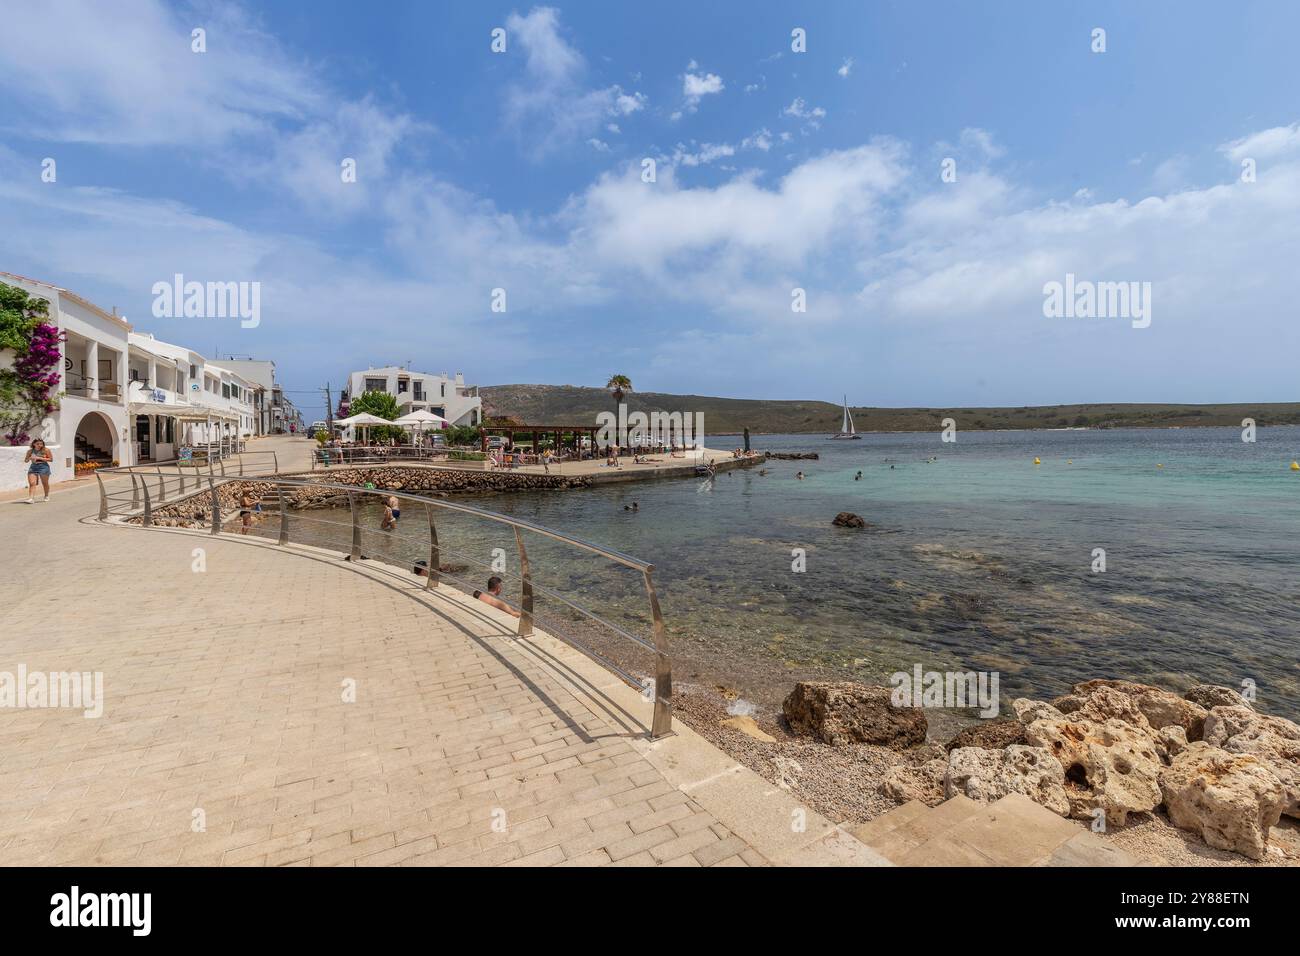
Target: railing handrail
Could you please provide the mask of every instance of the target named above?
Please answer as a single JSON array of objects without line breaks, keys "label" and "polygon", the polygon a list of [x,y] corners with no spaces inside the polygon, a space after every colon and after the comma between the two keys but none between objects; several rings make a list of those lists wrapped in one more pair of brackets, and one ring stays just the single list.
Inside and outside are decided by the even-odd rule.
[{"label": "railing handrail", "polygon": [[[353,561],[361,556],[359,513],[356,506],[359,495],[372,495],[425,506],[429,527],[430,551],[425,588],[435,588],[441,578],[459,579],[440,570],[440,554],[433,509],[438,508],[513,527],[521,568],[518,576],[522,590],[518,635],[526,636],[532,633],[534,588],[529,560],[521,532],[527,531],[597,555],[641,573],[650,604],[652,637],[649,643],[544,587],[537,588],[636,644],[653,651],[656,659],[651,735],[652,739],[671,734],[672,689],[666,630],[652,577],[654,564],[524,519],[454,502],[395,490],[362,487],[318,480],[264,475],[186,475],[182,473],[165,475],[155,466],[133,466],[126,468],[96,470],[101,498],[99,520],[106,520],[115,513],[131,517],[138,515],[145,527],[153,526],[155,508],[203,495],[209,498],[211,511],[210,534],[220,534],[222,527],[219,486],[236,482],[260,482],[274,485],[281,511],[278,545],[289,544],[287,500],[282,493],[285,487],[323,489],[347,496],[351,518],[352,539],[350,550]],[[130,474],[133,483],[130,509],[113,513],[100,471]],[[567,643],[610,669],[636,687],[635,680],[608,658],[563,635],[557,634]],[[166,492],[166,479],[175,477],[180,483],[179,493],[168,503]],[[160,485],[156,504],[151,496],[144,477],[156,477]],[[140,512],[135,483],[138,475],[145,502]],[[195,477],[195,491],[185,492],[185,478]],[[131,470],[141,467],[155,467],[153,474]]]},{"label": "railing handrail", "polygon": [[[136,474],[147,473],[152,475],[157,468],[175,466],[187,466],[193,463],[193,459],[184,460],[176,458],[159,461],[154,461],[132,465],[116,466],[100,468],[96,471],[103,474]],[[276,451],[268,449],[256,449],[233,453],[232,457],[242,457],[255,455],[262,456],[271,456],[273,462],[278,463],[278,455]],[[199,443],[192,446],[196,449],[206,451],[208,443]],[[242,476],[236,475],[227,477],[237,481]],[[136,469],[146,469],[149,471],[140,471]],[[258,477],[245,475],[244,477]],[[214,441],[213,445],[219,444]]]}]

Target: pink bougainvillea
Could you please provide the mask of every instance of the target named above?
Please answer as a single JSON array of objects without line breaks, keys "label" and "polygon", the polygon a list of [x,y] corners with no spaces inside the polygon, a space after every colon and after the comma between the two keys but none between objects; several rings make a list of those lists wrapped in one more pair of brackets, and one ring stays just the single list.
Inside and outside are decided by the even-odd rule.
[{"label": "pink bougainvillea", "polygon": [[32,328],[26,349],[20,352],[13,364],[14,386],[19,414],[11,414],[5,424],[9,427],[3,437],[11,445],[25,445],[31,438],[28,430],[38,424],[40,419],[57,409],[56,393],[61,378],[58,368],[60,357],[58,328],[39,320]]}]

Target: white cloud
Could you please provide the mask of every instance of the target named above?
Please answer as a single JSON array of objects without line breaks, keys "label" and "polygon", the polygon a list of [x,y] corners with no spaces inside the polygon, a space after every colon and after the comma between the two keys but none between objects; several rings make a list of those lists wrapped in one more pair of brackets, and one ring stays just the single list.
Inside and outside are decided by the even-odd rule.
[{"label": "white cloud", "polygon": [[1245,158],[1265,159],[1300,151],[1300,123],[1294,123],[1288,126],[1273,127],[1227,143],[1220,147],[1220,151],[1234,161],[1239,162]]},{"label": "white cloud", "polygon": [[825,109],[818,107],[809,107],[802,97],[796,97],[789,106],[782,111],[782,115],[803,120],[819,120],[827,115]]},{"label": "white cloud", "polygon": [[590,135],[612,117],[626,117],[644,108],[647,98],[639,92],[626,92],[618,83],[601,89],[586,86],[587,65],[580,52],[561,35],[558,10],[548,7],[535,7],[526,15],[512,13],[506,20],[507,30],[524,52],[524,79],[511,85],[506,92],[505,110],[507,121],[527,152],[537,158],[580,139],[589,141]]},{"label": "white cloud", "polygon": [[[0,33],[0,85],[16,108],[8,117],[10,131],[31,137],[142,149],[168,149],[239,183],[254,178],[279,185],[315,213],[354,212],[374,200],[370,187],[386,178],[393,154],[409,139],[431,128],[368,97],[353,100],[343,96],[269,37],[235,5],[215,8],[202,18],[207,32],[207,53],[191,53],[191,21],[150,0],[135,2],[128,17],[109,5],[79,0],[61,0],[56,4],[12,8]],[[343,184],[340,164],[346,157],[357,160],[358,182]],[[33,62],[59,63],[58,68],[32,69]],[[60,28],[48,28],[52,7]]]},{"label": "white cloud", "polygon": [[770,150],[773,142],[771,132],[766,128],[762,128],[744,139],[741,144],[742,148],[749,149],[757,149],[765,152]]},{"label": "white cloud", "polygon": [[689,71],[683,75],[683,94],[685,98],[684,108],[685,112],[694,112],[703,97],[721,93],[725,87],[722,79],[719,75],[711,73],[696,74]]},{"label": "white cloud", "polygon": [[671,160],[673,165],[690,167],[708,164],[722,158],[733,156],[735,152],[735,148],[727,144],[712,144],[708,143],[700,144],[698,150],[692,152],[683,144],[678,143]]},{"label": "white cloud", "polygon": [[844,59],[841,65],[836,72],[842,78],[847,78],[850,74],[855,60],[851,57],[849,57]]},{"label": "white cloud", "polygon": [[620,92],[615,96],[614,109],[619,115],[626,116],[643,109],[648,97],[638,92],[630,94]]}]

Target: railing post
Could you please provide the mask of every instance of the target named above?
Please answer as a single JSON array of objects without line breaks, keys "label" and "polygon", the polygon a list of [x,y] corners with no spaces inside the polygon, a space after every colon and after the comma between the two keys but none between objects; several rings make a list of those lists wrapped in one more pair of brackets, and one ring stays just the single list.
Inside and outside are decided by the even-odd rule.
[{"label": "railing post", "polygon": [[139,505],[139,488],[136,473],[132,471],[130,474],[132,482],[132,501],[131,506],[132,510],[136,509]]},{"label": "railing post", "polygon": [[226,478],[225,456],[223,451],[218,460],[220,468],[221,476]]},{"label": "railing post", "polygon": [[428,570],[426,589],[437,587],[439,583],[440,565],[440,551],[433,513],[432,505],[426,504],[426,511],[430,536],[430,546]]},{"label": "railing post", "polygon": [[278,464],[278,453],[272,450],[273,459],[273,463],[274,473],[278,475],[279,471]]},{"label": "railing post", "polygon": [[523,637],[531,636],[533,629],[533,590],[529,564],[526,551],[519,528],[514,528],[521,569],[522,594],[521,599],[521,614],[517,631],[518,636]]},{"label": "railing post", "polygon": [[289,523],[288,502],[282,486],[277,485],[277,494],[279,499],[280,513],[280,524],[278,544],[282,546],[288,544],[289,540]]},{"label": "railing post", "polygon": [[643,573],[651,610],[653,626],[653,639],[656,650],[655,698],[651,732],[651,740],[672,734],[672,690],[671,667],[666,631],[652,576],[653,566],[647,566]]},{"label": "railing post", "polygon": [[355,493],[349,491],[348,496],[352,520],[352,539],[350,556],[352,561],[359,561],[361,554],[361,535],[360,518]]},{"label": "railing post", "polygon": [[220,499],[216,484],[210,476],[209,478],[209,484],[211,492],[211,510],[212,516],[210,524],[210,534],[215,535],[221,533],[222,527],[222,521]]},{"label": "railing post", "polygon": [[144,504],[142,525],[149,528],[152,524],[152,505],[146,482],[142,479],[141,484],[143,492]]},{"label": "railing post", "polygon": [[239,476],[242,477],[244,476],[244,462],[242,452],[239,456]]},{"label": "railing post", "polygon": [[106,520],[108,516],[108,503],[105,486],[101,475],[96,471],[95,476],[98,483],[100,498],[100,507],[98,515],[100,521]]},{"label": "railing post", "polygon": [[160,481],[159,496],[159,504],[165,503],[166,499],[165,481],[160,466],[156,466],[156,471]]}]

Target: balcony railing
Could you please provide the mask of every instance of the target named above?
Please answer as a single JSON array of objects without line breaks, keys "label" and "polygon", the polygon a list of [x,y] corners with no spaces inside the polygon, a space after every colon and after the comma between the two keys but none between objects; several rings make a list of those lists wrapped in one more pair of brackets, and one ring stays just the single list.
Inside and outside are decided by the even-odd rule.
[{"label": "balcony railing", "polygon": [[[95,381],[76,372],[64,372],[65,383],[64,390],[66,394],[79,397],[90,398],[94,395]],[[121,390],[116,382],[101,380],[98,383],[98,398],[103,401],[116,402],[121,401]]]}]

